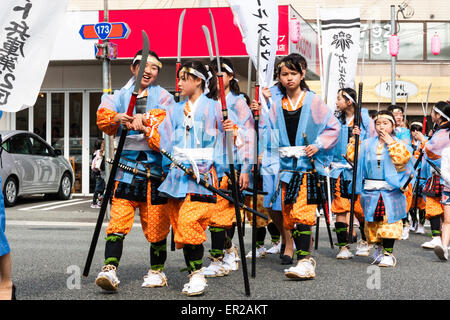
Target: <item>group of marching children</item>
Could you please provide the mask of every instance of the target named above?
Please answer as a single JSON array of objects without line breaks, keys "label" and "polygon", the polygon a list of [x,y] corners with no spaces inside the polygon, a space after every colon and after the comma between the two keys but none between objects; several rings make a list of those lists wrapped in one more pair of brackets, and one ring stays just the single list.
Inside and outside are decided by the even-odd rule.
[{"label": "group of marching children", "polygon": [[[361,126],[354,126],[357,99],[355,90],[347,87],[338,91],[335,114],[305,83],[307,62],[300,54],[292,54],[282,59],[276,67],[277,85],[263,89],[265,109],[255,100],[251,101],[240,91],[233,65],[229,59],[220,58],[228,115],[224,121],[218,86],[216,61],[207,64],[194,60],[184,63],[178,71],[180,94],[187,99],[177,103],[169,92],[155,83],[163,65],[155,52],[150,51],[145,65],[141,51],[136,54],[131,66],[132,77],[126,85],[112,95],[104,95],[97,112],[97,125],[105,134],[117,137],[126,129],[127,133],[120,161],[123,165],[161,178],[151,180],[119,167],[111,200],[111,217],[106,232],[104,266],[94,282],[103,289],[112,292],[118,291],[119,280],[117,272],[123,249],[123,243],[133,224],[135,212],[138,207],[143,232],[149,243],[150,258],[148,270],[141,287],[165,287],[169,282],[164,272],[167,255],[167,240],[171,227],[176,248],[183,250],[189,280],[181,290],[189,297],[203,294],[207,286],[206,278],[228,275],[230,271],[238,269],[239,252],[232,242],[237,222],[234,204],[210,191],[199,183],[201,178],[211,186],[225,190],[231,187],[230,175],[236,175],[241,201],[251,207],[251,193],[262,188],[265,196],[259,195],[257,211],[269,216],[269,220],[257,218],[257,258],[265,256],[264,239],[268,230],[272,238],[273,246],[268,253],[279,253],[282,265],[293,265],[283,271],[287,277],[293,279],[311,279],[315,277],[316,261],[311,256],[312,228],[316,223],[318,207],[325,208],[324,204],[318,203],[319,193],[326,189],[318,188],[319,183],[329,174],[332,193],[331,211],[335,213],[335,229],[339,246],[338,259],[352,259],[348,236],[352,176],[355,157],[355,135],[359,135],[360,141],[357,168],[355,215],[361,229],[361,239],[358,243],[356,255],[368,257],[371,246],[376,246],[375,260],[380,266],[393,267],[396,262],[393,252],[394,240],[401,239],[408,211],[411,206],[412,230],[423,231],[424,217],[430,221],[434,239],[422,247],[433,247],[440,258],[447,259],[450,216],[450,147],[449,131],[450,107],[445,103],[435,105],[431,114],[436,130],[429,140],[422,134],[420,124],[413,123],[410,132],[398,118],[399,106],[380,111],[371,119],[366,109],[361,109]],[[415,174],[413,148],[419,153],[423,150],[424,154],[420,169],[422,179],[417,179],[425,191],[413,194],[414,178],[405,189],[409,177]],[[140,85],[133,116],[126,114],[141,64],[145,68]],[[231,172],[226,153],[226,134],[231,134],[235,172]],[[208,226],[210,234],[209,266],[203,267]],[[259,121],[259,141],[256,142],[254,112],[258,110],[261,115]],[[254,163],[259,165],[260,183],[252,185]],[[184,168],[174,164],[167,154],[183,164]],[[259,155],[253,154],[258,142]],[[442,166],[442,176],[436,169]],[[441,227],[443,213],[446,220]],[[417,219],[416,208],[421,208]],[[247,219],[253,221],[251,214]]]}]

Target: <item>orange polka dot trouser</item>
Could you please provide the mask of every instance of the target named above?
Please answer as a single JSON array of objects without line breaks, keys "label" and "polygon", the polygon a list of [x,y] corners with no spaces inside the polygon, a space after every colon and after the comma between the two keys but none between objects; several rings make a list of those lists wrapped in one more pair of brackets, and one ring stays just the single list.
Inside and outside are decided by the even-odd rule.
[{"label": "orange polka dot trouser", "polygon": [[197,201],[191,201],[191,196],[188,194],[184,200],[170,198],[168,204],[168,211],[170,219],[174,232],[174,241],[176,244],[177,249],[181,249],[186,244],[198,245],[204,243],[207,239],[205,231],[210,222],[211,215],[215,208],[216,204],[214,203],[201,202]]},{"label": "orange polka dot trouser", "polygon": [[[217,195],[217,202],[211,215],[210,222],[209,226],[213,227],[226,228],[230,228],[235,220],[235,205],[227,200]],[[226,190],[229,184],[229,180],[227,176],[223,176],[220,182],[220,189]]]},{"label": "orange polka dot trouser", "polygon": [[[106,234],[121,234],[125,235],[129,233],[134,223],[135,212],[138,207],[142,229],[147,240],[153,243],[166,239],[170,229],[170,223],[166,204],[160,205],[151,205],[151,184],[149,181],[147,191],[147,202],[139,202],[113,197],[112,201],[110,214],[111,216],[108,226],[106,230]],[[115,189],[116,189],[119,181],[115,181]]]},{"label": "orange polka dot trouser", "polygon": [[425,210],[425,215],[426,219],[430,220],[432,218],[441,215],[443,212],[443,207],[440,201],[442,197],[433,197],[427,196],[426,199],[425,203],[426,207]]},{"label": "orange polka dot trouser", "polygon": [[317,204],[307,204],[307,175],[304,173],[302,185],[300,187],[299,194],[295,203],[286,205],[284,203],[285,195],[285,191],[287,184],[283,182],[282,185],[282,199],[281,197],[282,205],[283,222],[286,230],[290,230],[294,229],[296,223],[298,223],[310,226],[314,226],[316,221],[316,215],[315,213],[317,208]]},{"label": "orange polka dot trouser", "polygon": [[[333,200],[331,206],[331,211],[336,214],[341,214],[346,213],[351,211],[351,200],[346,198],[342,197],[341,192],[341,185],[340,187],[341,180],[340,176],[337,180]],[[354,212],[356,217],[360,222],[364,221],[364,213],[361,204],[360,199],[360,195],[357,195],[357,198],[355,204]]]},{"label": "orange polka dot trouser", "polygon": [[387,215],[385,214],[383,218],[383,221],[365,222],[365,226],[364,230],[366,237],[367,241],[372,244],[382,242],[382,239],[392,239],[401,240],[402,238],[403,223],[402,220],[397,221],[391,224],[387,222]]},{"label": "orange polka dot trouser", "polygon": [[[270,223],[273,221],[270,218],[270,210],[269,209],[264,207],[263,204],[264,195],[257,195],[257,211],[262,214],[266,215],[269,219],[267,220],[260,217],[256,216],[256,227],[259,228],[265,227]],[[253,208],[253,196],[246,196],[245,199],[245,203],[248,207]],[[253,214],[247,211],[246,212],[247,220],[249,221],[251,226],[253,226]]]}]

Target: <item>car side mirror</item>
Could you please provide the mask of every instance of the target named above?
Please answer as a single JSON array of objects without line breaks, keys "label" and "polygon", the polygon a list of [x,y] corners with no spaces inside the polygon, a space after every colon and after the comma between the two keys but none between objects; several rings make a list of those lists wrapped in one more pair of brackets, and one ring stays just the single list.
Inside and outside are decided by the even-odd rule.
[{"label": "car side mirror", "polygon": [[61,156],[62,155],[62,151],[59,149],[55,149],[55,155],[57,156]]}]

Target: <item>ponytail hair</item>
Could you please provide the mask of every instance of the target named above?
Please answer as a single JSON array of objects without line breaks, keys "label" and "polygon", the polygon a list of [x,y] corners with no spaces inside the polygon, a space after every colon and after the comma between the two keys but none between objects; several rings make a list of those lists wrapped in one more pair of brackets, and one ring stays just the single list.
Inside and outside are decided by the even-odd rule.
[{"label": "ponytail hair", "polygon": [[[307,67],[307,63],[305,58],[299,54],[295,53],[292,53],[281,60],[277,67],[276,72],[277,77],[279,78],[281,72],[282,66],[286,67],[291,70],[296,71],[303,75],[306,74]],[[300,83],[300,89],[309,91],[310,90],[304,79]],[[278,86],[284,97],[286,97],[286,88],[278,81]]]},{"label": "ponytail hair", "polygon": [[178,71],[177,77],[179,77],[181,71],[186,72],[188,77],[196,78],[200,78],[202,82],[201,87],[202,90],[205,91],[207,85],[209,91],[206,96],[215,100],[217,100],[217,83],[216,74],[211,66],[207,65],[203,65],[201,61],[196,60],[192,60],[183,64]]},{"label": "ponytail hair", "polygon": [[[234,95],[238,95],[242,94],[237,80],[233,65],[230,59],[220,57],[221,68],[222,72],[226,72],[228,76],[232,76],[234,77],[230,80],[229,85],[230,90]],[[217,75],[218,70],[217,65],[217,59],[215,59],[210,62],[210,65],[214,70]]]}]

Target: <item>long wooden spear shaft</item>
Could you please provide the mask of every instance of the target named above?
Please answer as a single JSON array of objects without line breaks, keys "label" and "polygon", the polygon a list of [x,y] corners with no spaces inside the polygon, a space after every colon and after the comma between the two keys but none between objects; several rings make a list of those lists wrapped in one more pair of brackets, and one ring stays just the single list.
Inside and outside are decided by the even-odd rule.
[{"label": "long wooden spear shaft", "polygon": [[[108,179],[104,196],[96,224],[89,251],[83,273],[83,276],[87,277],[89,273],[90,268],[95,251],[108,203],[111,197],[114,187],[116,174],[121,155],[128,131],[125,126],[122,126],[121,134]],[[128,107],[126,114],[129,116],[133,116],[134,109],[137,97],[139,93],[142,77],[146,67],[149,50],[149,41],[146,33],[142,30],[143,42],[142,57],[139,66],[138,74],[135,80],[135,84]]]},{"label": "long wooden spear shaft", "polygon": [[[254,160],[255,162],[253,168],[253,186],[254,190],[253,195],[253,209],[257,211],[257,194],[259,177],[258,164],[258,153],[259,131],[259,110],[255,110],[254,113],[255,133],[254,150]],[[254,214],[253,216],[252,223],[252,262],[251,275],[254,279],[256,276],[256,254],[257,218]],[[256,71],[255,96],[255,100],[259,103],[260,89],[260,78],[259,74],[260,62],[260,48],[261,36],[262,32],[260,32],[258,38],[257,51],[256,62],[257,60]]]},{"label": "long wooden spear shaft", "polygon": [[[238,185],[236,179],[233,155],[233,135],[226,131],[226,151],[229,164],[229,168],[231,175],[232,191],[232,195],[234,199],[236,220],[237,225],[239,242],[243,273],[245,290],[245,295],[250,296],[250,288],[248,276],[247,267],[245,256],[245,250],[242,229],[242,222],[239,205],[239,195]],[[228,119],[228,112],[226,102],[226,98],[224,90],[223,75],[222,75],[219,51],[217,35],[213,16],[211,10],[209,10],[212,26],[215,44],[217,62],[218,74],[217,76],[219,84],[222,109],[222,115],[224,121]]]}]

